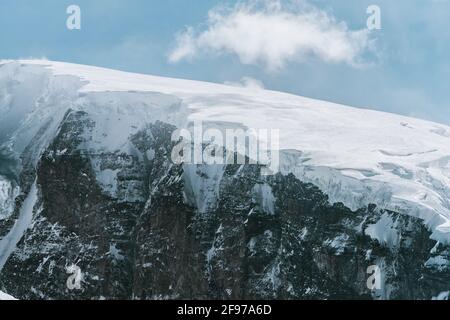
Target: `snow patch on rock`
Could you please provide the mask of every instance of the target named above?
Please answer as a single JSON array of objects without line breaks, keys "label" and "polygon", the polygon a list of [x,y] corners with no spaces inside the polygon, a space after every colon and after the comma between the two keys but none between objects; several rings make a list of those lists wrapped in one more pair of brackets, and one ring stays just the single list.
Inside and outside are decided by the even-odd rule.
[{"label": "snow patch on rock", "polygon": [[215,208],[216,202],[219,195],[220,182],[225,171],[225,165],[199,165],[201,166],[193,165],[183,165],[183,171],[184,189],[185,201],[196,208],[201,213],[205,213]]},{"label": "snow patch on rock", "polygon": [[449,300],[449,297],[450,291],[444,291],[446,292],[442,292],[435,297],[432,298],[432,300],[441,300],[441,301],[445,300]]},{"label": "snow patch on rock", "polygon": [[6,301],[9,300],[18,300],[13,297],[1,291],[0,292],[0,300]]},{"label": "snow patch on rock", "polygon": [[252,191],[253,195],[253,199],[263,212],[273,215],[275,214],[275,202],[276,200],[272,192],[272,188],[266,183],[262,183],[264,184],[256,184]]},{"label": "snow patch on rock", "polygon": [[20,188],[18,186],[14,186],[9,180],[4,177],[0,176],[0,220],[8,218],[12,213],[14,209],[15,205],[15,200],[17,196],[18,196],[20,192]]},{"label": "snow patch on rock", "polygon": [[377,240],[380,244],[385,245],[391,248],[397,247],[399,245],[400,237],[398,227],[398,223],[392,219],[392,216],[385,212],[375,224],[368,225],[364,232],[373,239]]},{"label": "snow patch on rock", "polygon": [[34,209],[36,203],[38,199],[38,193],[37,184],[38,183],[34,182],[30,190],[28,195],[24,201],[22,206],[20,210],[19,217],[14,225],[7,235],[1,239],[0,244],[0,271],[2,270],[9,257],[14,251],[17,245],[30,225],[32,221]]}]

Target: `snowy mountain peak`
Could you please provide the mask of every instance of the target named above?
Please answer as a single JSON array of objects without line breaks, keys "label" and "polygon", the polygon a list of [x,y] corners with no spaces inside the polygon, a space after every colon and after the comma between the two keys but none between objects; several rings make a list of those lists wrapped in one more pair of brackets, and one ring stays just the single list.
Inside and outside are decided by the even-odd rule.
[{"label": "snowy mountain peak", "polygon": [[[241,88],[224,85],[135,74],[94,67],[47,61],[0,61],[0,148],[20,154],[41,131],[39,137],[33,144],[35,160],[57,131],[61,121],[69,109],[88,112],[95,121],[92,140],[86,148],[95,152],[120,150],[131,152],[126,140],[148,122],[160,120],[182,127],[193,121],[201,120],[205,123],[225,123],[230,125],[255,129],[280,129],[281,173],[292,173],[301,180],[315,184],[328,196],[331,202],[342,202],[348,207],[355,210],[372,203],[382,208],[421,218],[433,232],[433,239],[450,243],[450,127],[440,124],[393,114],[349,107],[269,90]],[[0,198],[16,191],[0,180]]]}]

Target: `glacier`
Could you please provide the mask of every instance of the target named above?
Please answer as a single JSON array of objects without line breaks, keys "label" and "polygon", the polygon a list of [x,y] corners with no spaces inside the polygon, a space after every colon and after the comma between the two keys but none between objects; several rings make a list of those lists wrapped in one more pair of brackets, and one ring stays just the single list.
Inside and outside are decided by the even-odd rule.
[{"label": "glacier", "polygon": [[[280,169],[282,174],[294,174],[298,179],[315,184],[327,195],[332,203],[340,202],[354,210],[373,203],[382,208],[422,219],[432,232],[432,239],[450,244],[450,126],[389,113],[351,107],[258,88],[243,88],[226,85],[129,73],[96,67],[41,60],[1,60],[0,65],[0,146],[19,156],[33,139],[29,162],[36,161],[57,132],[59,124],[68,110],[88,111],[95,123],[89,145],[84,148],[93,154],[120,151],[135,153],[128,141],[129,136],[139,131],[149,122],[161,120],[179,127],[188,127],[195,121],[213,124],[225,124],[252,129],[280,129]],[[187,169],[185,178],[192,187],[186,195],[189,201],[205,209],[213,203],[215,190],[204,181],[196,181]],[[0,209],[0,218],[8,215],[16,193],[12,186],[0,178]],[[102,170],[99,164],[97,178],[112,196],[116,189],[114,172]],[[221,179],[221,167],[212,168],[214,179]],[[380,238],[378,226],[371,228],[374,237]],[[261,189],[258,194],[270,194],[269,190]],[[261,204],[270,211],[270,201]]]}]

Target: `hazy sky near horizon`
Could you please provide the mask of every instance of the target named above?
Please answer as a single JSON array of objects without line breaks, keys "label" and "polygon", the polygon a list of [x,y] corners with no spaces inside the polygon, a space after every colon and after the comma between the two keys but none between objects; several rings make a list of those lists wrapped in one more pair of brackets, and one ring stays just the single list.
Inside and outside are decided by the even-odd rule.
[{"label": "hazy sky near horizon", "polygon": [[[0,0],[0,59],[39,58],[100,66],[134,72],[223,83],[228,82],[239,83],[243,77],[249,85],[263,84],[267,88],[359,107],[364,107],[408,115],[450,124],[450,0],[297,0],[293,1],[255,0],[205,0],[201,1],[183,0],[57,0]],[[82,30],[68,30],[66,8],[74,3],[81,8]],[[381,30],[368,31],[366,25],[368,5],[378,5],[381,10]]]}]

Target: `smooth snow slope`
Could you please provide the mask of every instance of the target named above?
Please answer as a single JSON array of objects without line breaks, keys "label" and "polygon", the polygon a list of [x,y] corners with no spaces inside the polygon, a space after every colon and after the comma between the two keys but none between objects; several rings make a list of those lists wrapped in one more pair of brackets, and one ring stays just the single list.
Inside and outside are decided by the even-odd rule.
[{"label": "smooth snow slope", "polygon": [[15,298],[7,294],[0,291],[0,300],[5,300],[3,301],[10,300],[16,300]]},{"label": "smooth snow slope", "polygon": [[[114,105],[114,111],[128,115],[131,119],[120,126],[122,132],[126,132],[126,128],[139,126],[142,122],[135,119],[144,116],[151,119],[155,113],[162,119],[166,116],[163,109],[174,105],[176,98],[183,105],[180,111],[189,121],[196,120],[233,123],[256,129],[280,129],[280,147],[282,151],[282,173],[291,172],[303,180],[315,183],[329,196],[332,202],[342,202],[354,210],[373,202],[381,207],[423,218],[433,231],[433,238],[441,241],[450,242],[450,137],[450,127],[440,124],[393,114],[350,107],[267,90],[240,88],[224,85],[135,74],[94,67],[57,62],[29,60],[23,61],[1,61],[0,84],[21,80],[20,65],[32,68],[32,73],[37,79],[47,73],[60,78],[52,84],[60,91],[64,104],[53,101],[43,103],[39,100],[41,107],[23,111],[24,116],[16,118],[22,121],[16,127],[12,121],[7,121],[11,128],[5,133],[15,137],[25,137],[32,128],[35,116],[39,116],[42,123],[49,115],[45,108],[52,111],[52,117],[59,118],[66,108],[82,104],[76,95],[62,95],[69,87],[82,94],[111,95],[115,92],[121,92],[120,104]],[[103,108],[107,115],[113,110],[107,99],[99,99],[90,112],[98,113],[99,121]],[[3,97],[0,89],[0,109],[11,104],[11,92],[7,90]],[[128,97],[122,93],[140,97],[134,102],[124,103]],[[152,100],[148,107],[135,102]],[[16,142],[18,150],[26,144]],[[79,83],[72,79],[66,76],[76,77]],[[159,98],[154,93],[165,94]],[[157,109],[160,99],[162,108]],[[31,86],[30,91],[37,90]]]}]

